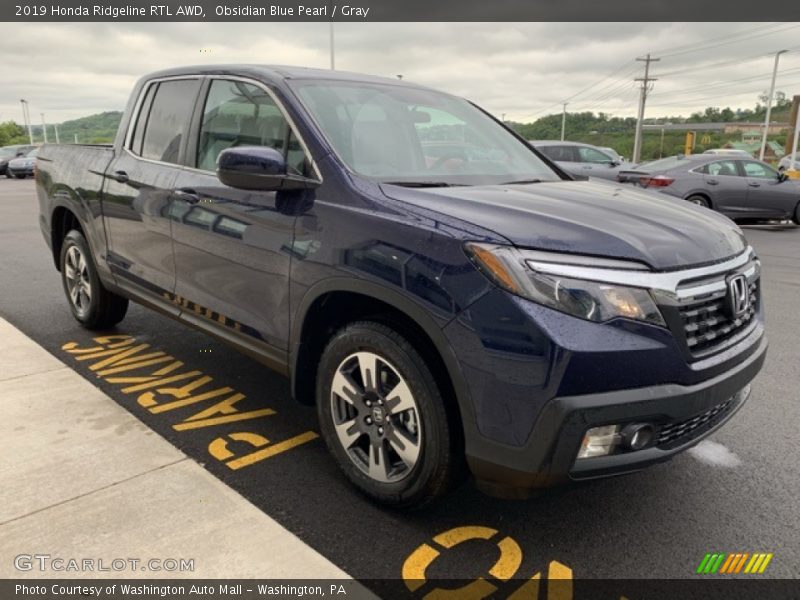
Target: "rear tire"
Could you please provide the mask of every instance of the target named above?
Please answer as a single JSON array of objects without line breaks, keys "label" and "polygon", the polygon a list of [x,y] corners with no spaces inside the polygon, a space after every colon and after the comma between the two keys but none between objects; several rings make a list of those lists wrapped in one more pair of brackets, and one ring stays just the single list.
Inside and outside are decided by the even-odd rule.
[{"label": "rear tire", "polygon": [[79,230],[71,230],[65,237],[61,248],[60,263],[63,287],[71,310],[76,320],[84,327],[91,330],[107,329],[119,323],[125,316],[128,306],[128,300],[107,290],[100,281],[87,241]]},{"label": "rear tire", "polygon": [[800,225],[800,204],[799,202],[795,208],[793,220],[796,225]]},{"label": "rear tire", "polygon": [[705,208],[710,208],[710,204],[708,200],[704,196],[698,195],[692,195],[686,198],[687,201],[696,205],[701,206]]},{"label": "rear tire", "polygon": [[409,341],[392,328],[372,321],[361,321],[345,326],[331,338],[321,357],[316,384],[316,403],[322,437],[342,471],[361,492],[380,503],[396,507],[421,506],[444,494],[458,479],[462,472],[463,452],[458,446],[442,395],[424,359]]}]

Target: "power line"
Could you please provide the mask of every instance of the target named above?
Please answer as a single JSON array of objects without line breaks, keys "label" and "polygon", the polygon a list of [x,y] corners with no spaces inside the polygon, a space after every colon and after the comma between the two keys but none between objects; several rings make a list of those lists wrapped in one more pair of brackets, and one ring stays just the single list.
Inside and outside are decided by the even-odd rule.
[{"label": "power line", "polygon": [[660,61],[660,58],[654,58],[648,53],[645,58],[637,57],[636,61],[645,62],[645,68],[644,77],[635,79],[635,81],[641,81],[639,110],[637,119],[632,162],[636,163],[640,162],[641,148],[642,125],[644,117],[645,107],[647,96],[650,89],[650,82],[658,80],[649,76],[650,63]]},{"label": "power line", "polygon": [[800,26],[800,23],[795,23],[782,28],[763,32],[748,36],[737,36],[733,39],[714,44],[700,46],[694,49],[681,51],[663,55],[664,58],[669,58],[680,55],[695,52],[697,52],[735,43],[739,43],[743,41],[747,41],[758,38],[777,33],[782,33],[796,27]]},{"label": "power line", "polygon": [[766,29],[778,28],[786,23],[774,22],[773,23],[761,24],[752,28],[744,29],[722,35],[715,38],[711,38],[698,42],[694,42],[687,44],[664,48],[653,51],[654,54],[658,54],[665,58],[675,54],[669,54],[705,45],[716,41],[733,37],[737,38],[743,34],[759,31]]},{"label": "power line", "polygon": [[[748,77],[731,80],[715,84],[699,86],[691,88],[680,88],[676,90],[670,90],[655,92],[652,95],[660,98],[678,95],[693,95],[692,92],[698,91],[704,91],[726,87],[735,86],[742,82],[749,82],[765,78],[771,74],[767,73]],[[779,71],[779,75],[786,75],[795,73],[800,71],[800,67],[798,68],[786,69]]]}]

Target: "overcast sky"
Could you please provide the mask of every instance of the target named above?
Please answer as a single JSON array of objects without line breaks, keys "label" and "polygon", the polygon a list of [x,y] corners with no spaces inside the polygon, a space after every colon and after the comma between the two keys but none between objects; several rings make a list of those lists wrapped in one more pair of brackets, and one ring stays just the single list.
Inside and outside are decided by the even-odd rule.
[{"label": "overcast sky", "polygon": [[[709,106],[753,107],[759,94],[768,88],[776,50],[794,50],[781,57],[777,88],[789,96],[800,93],[800,24],[796,23],[473,23],[336,23],[335,32],[337,69],[403,78],[467,97],[499,116],[524,122],[560,109],[565,100],[570,111],[601,111],[622,116],[635,116],[639,94],[633,79],[642,75],[644,65],[633,60],[649,52],[663,59],[653,65],[651,75],[658,78],[648,102],[647,117],[684,114]],[[329,67],[329,27],[327,23],[133,23],[66,24],[0,23],[0,121],[12,119],[23,122],[19,99],[28,99],[34,123],[44,111],[49,122],[58,122],[107,110],[121,110],[136,79],[147,72],[177,65],[217,63],[258,63]]]}]

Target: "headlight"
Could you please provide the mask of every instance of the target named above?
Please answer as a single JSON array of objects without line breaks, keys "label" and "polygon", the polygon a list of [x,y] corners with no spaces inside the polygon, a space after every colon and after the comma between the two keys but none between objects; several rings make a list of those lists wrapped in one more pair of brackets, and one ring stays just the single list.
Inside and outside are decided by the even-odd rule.
[{"label": "headlight", "polygon": [[538,260],[552,265],[564,264],[573,267],[581,265],[590,266],[594,269],[637,270],[646,270],[645,266],[635,262],[568,255],[560,255],[522,250],[515,247],[474,243],[468,243],[465,247],[468,254],[483,273],[506,291],[568,314],[591,321],[602,322],[618,317],[622,317],[665,326],[665,322],[648,289],[563,276],[553,272],[552,268],[547,272],[537,271],[536,266]]}]

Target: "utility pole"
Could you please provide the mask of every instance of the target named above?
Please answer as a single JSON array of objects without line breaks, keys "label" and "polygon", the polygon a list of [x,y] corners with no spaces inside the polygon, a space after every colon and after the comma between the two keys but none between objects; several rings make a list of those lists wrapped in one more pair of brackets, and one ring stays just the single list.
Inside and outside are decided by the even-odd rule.
[{"label": "utility pole", "polygon": [[649,76],[650,63],[660,61],[660,58],[654,58],[648,53],[645,58],[637,57],[635,61],[645,62],[645,72],[643,78],[636,78],[635,81],[641,81],[639,108],[635,134],[634,147],[632,161],[639,164],[641,158],[642,134],[642,129],[645,107],[647,96],[650,90],[650,82],[658,80]]},{"label": "utility pole", "polygon": [[501,113],[501,120],[504,124],[506,120],[505,118],[507,113]]},{"label": "utility pole", "polygon": [[330,55],[330,69],[335,71],[335,61],[334,38],[334,25],[333,21],[330,21],[329,32],[329,39],[330,49],[329,47]]},{"label": "utility pole", "polygon": [[47,129],[46,124],[45,117],[44,113],[40,113],[42,121],[43,133],[43,138],[45,145],[48,141],[47,134]]},{"label": "utility pole", "polygon": [[561,141],[565,141],[565,135],[566,113],[566,108],[568,104],[569,103],[565,102],[563,104],[562,117],[561,138],[560,137]]},{"label": "utility pole", "polygon": [[759,160],[763,161],[765,153],[768,135],[770,121],[772,101],[773,101],[776,79],[780,55],[787,52],[789,50],[781,50],[776,53],[773,72],[771,82],[766,108],[765,124],[762,139],[761,147],[759,156]]},{"label": "utility pole", "polygon": [[54,123],[55,136],[56,144],[59,144],[60,142],[58,128],[57,122],[55,125]]},{"label": "utility pole", "polygon": [[28,108],[28,102],[24,99],[20,100],[22,107],[23,111],[24,123],[28,130],[30,143],[32,146],[34,143],[33,138],[32,127],[30,122],[30,118]]},{"label": "utility pole", "polygon": [[78,136],[76,132],[74,135],[74,144],[78,145],[76,144],[80,143],[78,141]]}]

